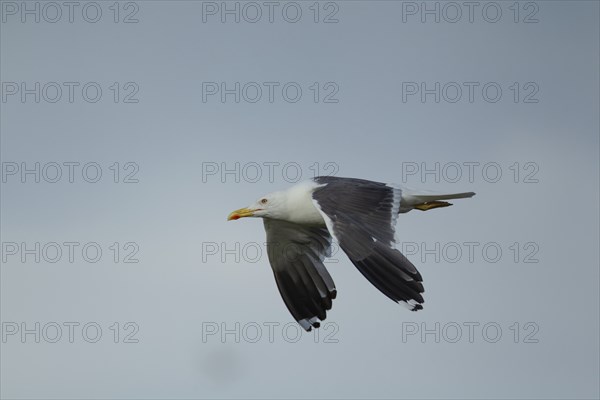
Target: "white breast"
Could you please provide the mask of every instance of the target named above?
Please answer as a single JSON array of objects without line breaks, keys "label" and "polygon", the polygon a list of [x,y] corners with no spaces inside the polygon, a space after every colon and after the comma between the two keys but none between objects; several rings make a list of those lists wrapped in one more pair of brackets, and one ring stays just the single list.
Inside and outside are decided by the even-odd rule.
[{"label": "white breast", "polygon": [[308,181],[297,184],[286,191],[287,199],[287,216],[286,220],[296,223],[306,225],[320,225],[325,226],[325,222],[321,214],[313,203],[312,193],[319,185],[312,181]]}]

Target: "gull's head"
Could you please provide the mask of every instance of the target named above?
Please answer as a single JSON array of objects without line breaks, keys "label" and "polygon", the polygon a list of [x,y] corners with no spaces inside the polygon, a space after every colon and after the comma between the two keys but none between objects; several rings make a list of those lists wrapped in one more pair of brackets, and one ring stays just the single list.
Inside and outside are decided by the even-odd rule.
[{"label": "gull's head", "polygon": [[261,197],[256,202],[249,206],[234,211],[230,213],[227,219],[228,221],[235,220],[246,217],[277,218],[282,215],[285,205],[285,195],[281,192],[274,192]]}]

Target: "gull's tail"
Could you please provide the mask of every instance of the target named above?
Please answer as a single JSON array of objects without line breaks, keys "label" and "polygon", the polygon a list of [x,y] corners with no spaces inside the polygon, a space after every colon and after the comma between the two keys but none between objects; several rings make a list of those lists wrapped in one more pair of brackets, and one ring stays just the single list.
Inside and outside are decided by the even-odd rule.
[{"label": "gull's tail", "polygon": [[417,209],[422,211],[426,211],[434,208],[451,206],[453,204],[442,200],[469,198],[476,194],[473,192],[465,192],[449,194],[441,194],[429,192],[419,192],[404,188],[403,187],[402,192],[399,213],[405,213],[413,209]]}]

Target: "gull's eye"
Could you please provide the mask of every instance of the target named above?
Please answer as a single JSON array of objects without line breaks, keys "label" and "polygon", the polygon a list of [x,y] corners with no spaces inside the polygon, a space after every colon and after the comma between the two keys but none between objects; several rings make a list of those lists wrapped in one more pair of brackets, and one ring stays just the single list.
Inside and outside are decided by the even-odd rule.
[{"label": "gull's eye", "polygon": [[269,201],[265,198],[264,198],[262,199],[261,199],[260,203],[264,205],[265,204]]}]

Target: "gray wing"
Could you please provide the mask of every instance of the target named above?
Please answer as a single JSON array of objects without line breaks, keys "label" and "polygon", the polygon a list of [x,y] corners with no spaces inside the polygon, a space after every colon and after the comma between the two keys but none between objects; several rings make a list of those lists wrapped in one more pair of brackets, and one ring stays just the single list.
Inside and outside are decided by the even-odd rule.
[{"label": "gray wing", "polygon": [[326,221],[331,234],[338,240],[340,246],[360,272],[378,289],[392,300],[406,302],[411,310],[415,311],[423,308],[421,304],[424,300],[421,294],[424,290],[421,276],[415,267],[401,252],[394,248],[395,224],[400,207],[401,190],[382,183],[350,178],[326,177],[318,177],[313,180],[322,185],[313,191],[314,202]]},{"label": "gray wing", "polygon": [[288,309],[297,322],[307,331],[320,326],[319,320],[324,320],[326,316],[326,311],[331,309],[333,299],[337,296],[334,282],[323,264],[324,257],[330,253],[331,237],[327,229],[323,227],[307,227],[284,221],[264,218],[264,225],[267,235],[267,250],[269,259],[279,291]]}]

